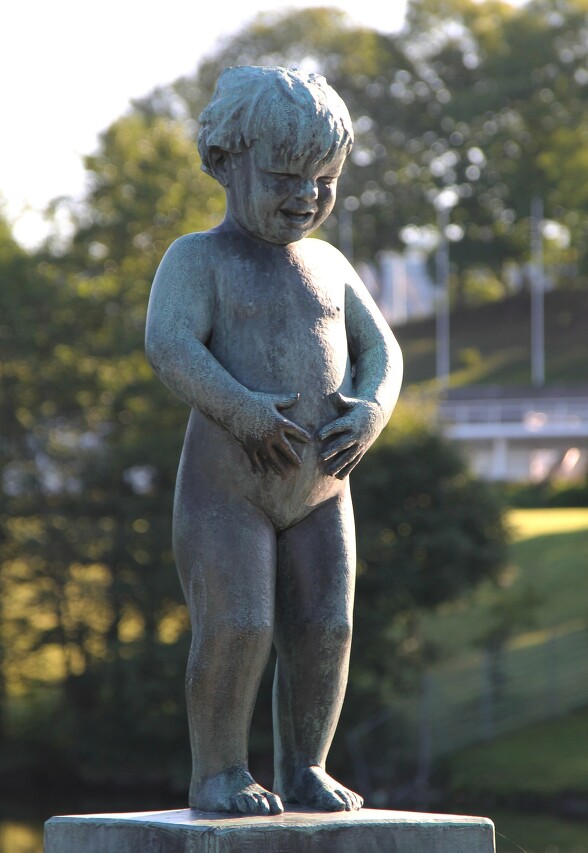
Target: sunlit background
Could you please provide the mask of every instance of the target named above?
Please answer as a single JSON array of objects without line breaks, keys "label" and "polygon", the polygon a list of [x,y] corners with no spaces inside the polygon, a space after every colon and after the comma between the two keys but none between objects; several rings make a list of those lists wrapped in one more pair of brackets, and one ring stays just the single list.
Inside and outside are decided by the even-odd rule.
[{"label": "sunlit background", "polygon": [[[467,0],[411,0],[412,24],[406,28],[406,2],[341,0],[346,22],[314,3],[196,4],[104,0],[99,6],[58,1],[12,4],[3,12],[0,51],[3,110],[0,163],[0,853],[41,853],[42,820],[57,812],[183,807],[188,766],[182,679],[189,627],[169,547],[171,502],[186,413],[153,376],[143,356],[143,328],[150,283],[162,252],[180,232],[210,228],[223,214],[222,192],[200,169],[194,144],[195,119],[224,63],[263,57],[322,69],[348,100],[356,127],[356,145],[339,188],[339,201],[322,234],[351,259],[401,341],[406,361],[406,385],[391,425],[353,477],[359,556],[354,652],[348,697],[332,753],[333,767],[375,807],[486,814],[497,822],[497,853],[588,853],[588,284],[588,1],[530,0],[530,4]],[[253,727],[252,762],[262,781],[272,783],[268,669]]]}]

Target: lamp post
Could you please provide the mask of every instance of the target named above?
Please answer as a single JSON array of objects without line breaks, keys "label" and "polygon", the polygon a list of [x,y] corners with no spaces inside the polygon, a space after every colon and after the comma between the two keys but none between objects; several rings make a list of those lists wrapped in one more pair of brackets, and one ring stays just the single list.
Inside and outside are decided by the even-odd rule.
[{"label": "lamp post", "polygon": [[438,192],[433,201],[437,215],[437,227],[439,234],[439,240],[436,252],[436,280],[437,288],[436,311],[436,376],[438,387],[443,389],[447,388],[450,371],[450,325],[449,302],[449,243],[447,233],[450,211],[457,203],[459,199],[457,191],[448,187]]},{"label": "lamp post", "polygon": [[536,387],[544,386],[545,376],[545,343],[544,320],[544,293],[545,287],[543,253],[543,200],[539,197],[533,197],[531,205],[531,345],[531,364],[532,384]]},{"label": "lamp post", "polygon": [[353,243],[353,214],[360,206],[359,200],[354,196],[347,196],[338,212],[339,232],[339,247],[341,251],[350,263],[353,263],[354,248]]}]

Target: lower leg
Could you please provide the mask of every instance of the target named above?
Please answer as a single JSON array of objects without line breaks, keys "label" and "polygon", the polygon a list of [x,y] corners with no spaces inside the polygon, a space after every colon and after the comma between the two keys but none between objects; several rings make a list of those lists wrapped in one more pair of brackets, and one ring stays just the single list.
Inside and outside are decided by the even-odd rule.
[{"label": "lower leg", "polygon": [[186,676],[186,695],[193,763],[193,769],[190,790],[190,806],[208,810],[242,810],[232,801],[242,793],[240,789],[252,785],[254,780],[248,775],[248,739],[251,717],[260,679],[270,652],[272,632],[267,628],[245,633],[234,632],[232,637],[220,627],[205,643],[200,636],[193,639]]},{"label": "lower leg", "polygon": [[360,808],[363,803],[361,798],[328,775],[325,769],[327,756],[340,714],[347,680],[350,642],[350,633],[342,629],[338,631],[314,632],[300,645],[301,636],[296,637],[296,652],[291,655],[279,655],[274,682],[274,727],[280,734],[275,746],[275,771],[274,790],[288,802],[295,802],[325,811],[350,810]]}]

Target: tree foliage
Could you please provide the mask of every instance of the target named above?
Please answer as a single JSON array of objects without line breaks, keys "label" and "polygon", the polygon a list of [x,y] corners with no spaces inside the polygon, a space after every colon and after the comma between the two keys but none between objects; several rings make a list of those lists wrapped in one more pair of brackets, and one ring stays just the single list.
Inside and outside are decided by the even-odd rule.
[{"label": "tree foliage", "polygon": [[253,24],[221,44],[215,54],[201,64],[194,75],[158,93],[158,109],[170,115],[181,111],[195,124],[222,68],[236,63],[299,65],[322,72],[346,100],[355,123],[356,147],[340,187],[340,204],[324,228],[328,238],[338,243],[342,217],[352,215],[355,257],[372,261],[380,250],[402,248],[409,234],[405,227],[437,229],[435,202],[441,191],[450,186],[459,196],[452,217],[454,280],[458,294],[465,298],[480,278],[493,281],[500,292],[507,269],[527,263],[529,251],[529,220],[531,200],[536,196],[544,199],[548,256],[554,279],[585,283],[588,165],[584,152],[588,112],[588,11],[584,0],[534,0],[518,9],[501,0],[411,0],[403,32],[386,35],[352,25],[343,14],[330,8],[261,15]]}]

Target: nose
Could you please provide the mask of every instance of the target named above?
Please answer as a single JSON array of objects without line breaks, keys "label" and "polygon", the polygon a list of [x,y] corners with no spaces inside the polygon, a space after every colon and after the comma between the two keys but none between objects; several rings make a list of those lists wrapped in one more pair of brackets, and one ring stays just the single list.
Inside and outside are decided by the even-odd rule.
[{"label": "nose", "polygon": [[296,192],[296,198],[307,201],[313,201],[318,199],[318,187],[315,181],[309,179],[301,181]]}]

